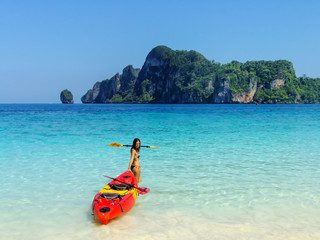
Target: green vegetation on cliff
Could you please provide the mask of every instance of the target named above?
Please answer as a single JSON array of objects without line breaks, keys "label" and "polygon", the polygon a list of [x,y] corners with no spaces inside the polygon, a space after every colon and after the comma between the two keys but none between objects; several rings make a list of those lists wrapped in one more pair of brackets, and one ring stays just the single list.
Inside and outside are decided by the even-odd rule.
[{"label": "green vegetation on cliff", "polygon": [[[218,65],[213,64],[202,55],[195,51],[174,51],[167,47],[163,46],[160,46],[153,49],[149,54],[147,58],[146,63],[142,69],[138,79],[135,93],[136,95],[135,100],[139,102],[155,102],[168,103],[166,102],[176,103],[195,102],[197,103],[208,102],[214,91],[214,84],[218,68]],[[156,65],[153,61],[158,63]]]},{"label": "green vegetation on cliff", "polygon": [[[250,61],[243,63],[235,61],[225,64],[216,63],[208,60],[202,55],[195,51],[173,50],[165,46],[158,46],[149,53],[141,70],[131,71],[130,77],[122,78],[131,80],[121,81],[119,90],[112,95],[102,100],[90,100],[90,102],[95,103],[111,102],[116,103],[126,102],[149,103],[248,103],[252,102],[265,103],[320,103],[320,78],[296,77],[292,63],[286,60],[270,61]],[[102,93],[108,91],[105,89],[101,89]],[[111,87],[116,88],[113,84]]]},{"label": "green vegetation on cliff", "polygon": [[[257,89],[253,101],[263,103],[320,103],[320,79],[304,78],[297,78],[293,66],[291,62],[285,60],[271,61],[249,61],[245,63],[241,63],[237,61],[222,65],[221,64],[208,61],[203,55],[194,51],[174,51],[164,46],[160,46],[155,49],[169,65],[170,71],[179,72],[179,76],[175,79],[175,83],[182,93],[189,93],[196,99],[209,100],[213,93],[216,83],[220,83],[226,80],[230,86],[231,93],[244,93],[250,91],[250,84],[257,84]],[[277,80],[284,83],[272,88],[271,86],[273,82]]]},{"label": "green vegetation on cliff", "polygon": [[62,91],[62,93],[64,96],[66,100],[72,100],[73,99],[73,95],[72,94],[69,90],[66,89]]},{"label": "green vegetation on cliff", "polygon": [[301,77],[296,79],[295,80],[295,84],[296,90],[300,97],[300,103],[320,103],[320,78],[315,78]]},{"label": "green vegetation on cliff", "polygon": [[[249,61],[245,63],[234,61],[228,64],[222,65],[219,73],[220,80],[227,79],[230,84],[232,92],[244,92],[248,91],[249,83],[257,83],[258,88],[254,98],[255,101],[265,103],[294,103],[298,94],[295,73],[291,62],[284,60],[280,60],[276,61]],[[283,81],[284,85],[274,89],[271,88],[271,83],[276,80]]]}]

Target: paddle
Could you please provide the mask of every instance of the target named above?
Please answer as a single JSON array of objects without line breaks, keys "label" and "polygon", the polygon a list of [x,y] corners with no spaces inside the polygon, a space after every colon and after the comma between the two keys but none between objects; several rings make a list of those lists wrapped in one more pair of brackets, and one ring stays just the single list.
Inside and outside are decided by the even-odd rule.
[{"label": "paddle", "polygon": [[133,187],[137,189],[139,194],[144,195],[142,194],[147,194],[150,190],[149,188],[143,187],[138,187],[138,188],[133,185],[119,180],[115,178],[110,177],[105,175],[103,175],[104,177],[109,178],[113,180],[118,181],[127,185],[131,187]]},{"label": "paddle", "polygon": [[[132,145],[123,145],[119,143],[112,143],[107,146],[112,147],[132,147]],[[159,147],[161,146],[142,146],[140,147],[152,148]]]}]

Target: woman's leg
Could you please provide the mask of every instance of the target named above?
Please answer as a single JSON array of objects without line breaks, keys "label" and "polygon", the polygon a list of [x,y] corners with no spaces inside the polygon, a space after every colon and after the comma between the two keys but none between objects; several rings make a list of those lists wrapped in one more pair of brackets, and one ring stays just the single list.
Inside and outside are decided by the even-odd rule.
[{"label": "woman's leg", "polygon": [[141,178],[141,168],[138,166],[134,166],[132,169],[132,171],[137,181],[137,183],[140,183],[142,181]]}]

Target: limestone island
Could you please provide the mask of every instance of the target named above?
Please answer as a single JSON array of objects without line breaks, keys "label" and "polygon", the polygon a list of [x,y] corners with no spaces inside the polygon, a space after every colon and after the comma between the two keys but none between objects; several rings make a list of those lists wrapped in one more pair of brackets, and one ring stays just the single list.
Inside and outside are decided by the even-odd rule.
[{"label": "limestone island", "polygon": [[84,103],[165,103],[182,104],[186,103],[195,104],[199,104],[203,103],[210,104],[251,103],[257,104],[264,103],[272,104],[277,103],[289,104],[288,103],[320,103],[320,78],[296,77],[292,63],[286,60],[268,61],[248,61],[244,63],[235,61],[225,64],[209,60],[199,53],[195,51],[173,50],[165,46],[158,46],[151,50],[146,59],[141,69],[129,65],[123,69],[122,74],[117,73],[113,77],[94,84],[93,88],[89,90],[80,100]]}]

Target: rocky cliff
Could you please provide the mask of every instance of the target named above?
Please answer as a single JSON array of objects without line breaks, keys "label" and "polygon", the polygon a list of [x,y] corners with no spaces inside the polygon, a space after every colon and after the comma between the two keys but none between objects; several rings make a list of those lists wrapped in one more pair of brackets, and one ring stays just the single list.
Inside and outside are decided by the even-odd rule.
[{"label": "rocky cliff", "polygon": [[208,103],[214,89],[213,84],[215,80],[215,66],[200,54],[194,51],[174,51],[164,46],[160,46],[155,48],[149,53],[138,77],[135,87],[136,98],[139,102],[162,103]]},{"label": "rocky cliff", "polygon": [[[271,61],[249,61],[245,63],[241,63],[236,61],[223,65],[219,63],[211,62],[198,52],[192,51],[175,51],[165,46],[159,46],[151,50],[147,56],[142,69],[135,69],[131,66],[127,66],[123,71],[121,75],[117,74],[111,78],[95,84],[81,99],[83,103],[196,103],[253,103],[257,102],[262,103],[300,103],[313,101],[315,102],[320,101],[320,79],[307,79],[297,78],[291,62],[285,60]],[[309,91],[315,91],[312,98],[307,95]]]},{"label": "rocky cliff", "polygon": [[123,69],[122,75],[118,73],[111,78],[112,79],[107,79],[100,82],[95,83],[92,89],[88,90],[87,93],[80,99],[84,103],[104,103],[119,102],[123,101],[122,95],[124,97],[133,91],[133,87],[135,83],[139,73],[140,69],[135,69],[130,65]]}]

